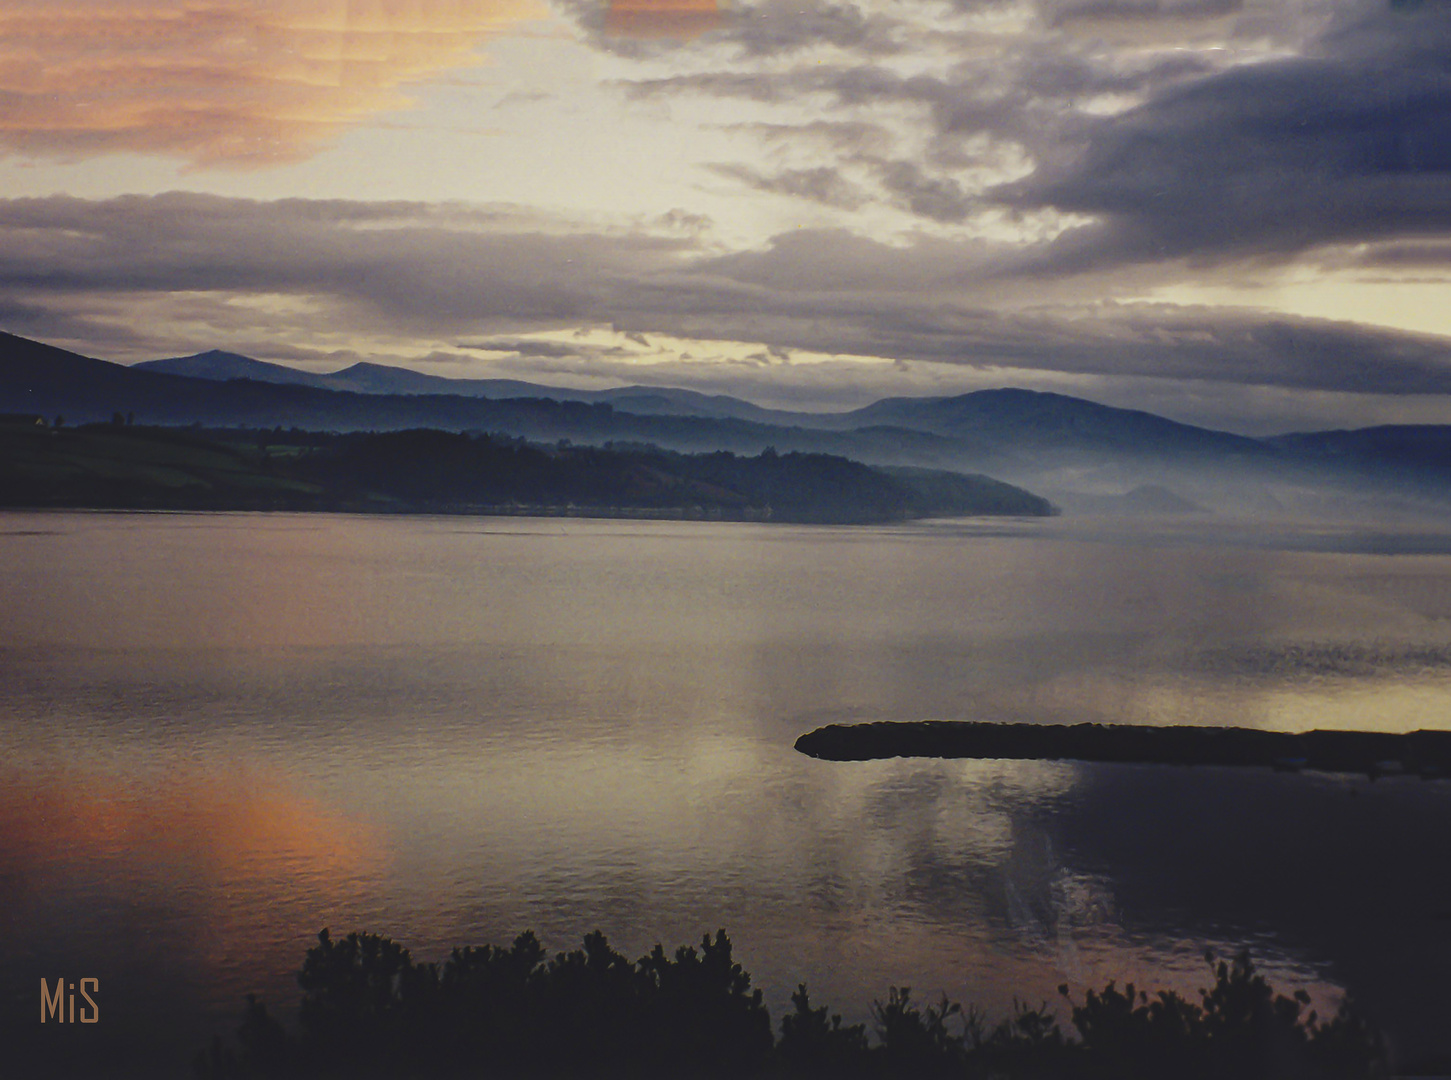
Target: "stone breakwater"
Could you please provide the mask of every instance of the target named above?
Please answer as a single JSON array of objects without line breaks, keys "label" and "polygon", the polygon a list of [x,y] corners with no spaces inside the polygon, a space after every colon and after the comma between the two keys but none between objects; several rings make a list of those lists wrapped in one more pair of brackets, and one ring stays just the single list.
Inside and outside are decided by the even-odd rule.
[{"label": "stone breakwater", "polygon": [[1401,734],[1338,730],[1320,730],[1292,733],[1241,728],[1081,724],[1054,725],[940,721],[828,725],[800,736],[794,746],[799,752],[821,760],[854,761],[901,757],[1060,760],[1114,763],[1238,766],[1378,775],[1409,773],[1429,779],[1451,777],[1451,730],[1422,730]]}]

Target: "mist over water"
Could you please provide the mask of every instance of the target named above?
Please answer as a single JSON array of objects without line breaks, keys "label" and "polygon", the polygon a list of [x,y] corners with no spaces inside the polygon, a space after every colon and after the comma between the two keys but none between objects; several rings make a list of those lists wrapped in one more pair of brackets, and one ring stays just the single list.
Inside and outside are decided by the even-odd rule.
[{"label": "mist over water", "polygon": [[31,1015],[37,977],[101,976],[103,1020],[84,1037],[182,1064],[212,1031],[231,1032],[248,990],[285,1009],[296,996],[292,973],[320,927],[388,933],[423,959],[532,928],[555,950],[599,927],[632,956],[725,926],[778,1018],[797,980],[855,1020],[893,983],[1005,1010],[1014,994],[1053,1000],[1060,981],[1079,988],[1115,977],[1190,991],[1207,981],[1202,949],[1250,946],[1274,982],[1331,1001],[1347,989],[1411,1052],[1446,1046],[1436,1005],[1451,955],[1451,784],[1230,770],[911,760],[828,764],[793,753],[794,738],[822,722],[891,719],[1230,724],[1288,729],[1343,727],[1403,731],[1451,725],[1451,535],[1440,531],[1124,521],[952,522],[876,529],[562,520],[14,513],[0,518],[0,934],[6,1016]]}]

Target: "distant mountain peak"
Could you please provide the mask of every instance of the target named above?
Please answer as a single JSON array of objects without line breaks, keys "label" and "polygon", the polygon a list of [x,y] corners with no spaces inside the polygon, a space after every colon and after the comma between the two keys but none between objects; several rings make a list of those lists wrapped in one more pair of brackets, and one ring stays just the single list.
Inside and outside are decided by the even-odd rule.
[{"label": "distant mountain peak", "polygon": [[259,360],[217,348],[190,355],[143,362],[133,365],[135,369],[216,381],[243,379],[272,383],[319,386],[325,384],[318,375],[280,364]]},{"label": "distant mountain peak", "polygon": [[[332,376],[342,376],[352,373],[376,373],[395,374],[401,371],[410,371],[413,369],[401,369],[395,366],[385,365],[367,361],[357,361],[352,364],[331,373]],[[428,376],[424,377],[434,378],[439,376]]]}]

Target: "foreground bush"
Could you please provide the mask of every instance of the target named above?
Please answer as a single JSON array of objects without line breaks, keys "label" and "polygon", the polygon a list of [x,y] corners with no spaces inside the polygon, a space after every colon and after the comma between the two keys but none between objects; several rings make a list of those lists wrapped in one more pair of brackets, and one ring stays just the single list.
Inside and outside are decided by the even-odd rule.
[{"label": "foreground bush", "polygon": [[531,932],[506,949],[487,946],[455,950],[442,965],[414,963],[407,950],[383,936],[355,933],[335,942],[325,929],[302,963],[297,1035],[290,1034],[250,995],[234,1050],[218,1040],[195,1061],[198,1076],[211,1078],[370,1077],[743,1077],[898,1078],[1150,1080],[1335,1080],[1386,1075],[1383,1040],[1347,1006],[1328,1022],[1316,1017],[1306,995],[1278,996],[1245,955],[1210,963],[1215,982],[1194,1004],[1173,992],[1148,993],[1111,982],[1079,1003],[1068,1000],[1074,1038],[1046,1006],[1021,1006],[993,1027],[980,1012],[946,999],[924,1006],[896,986],[871,1007],[873,1035],[811,1003],[805,984],[799,987],[774,1039],[770,1017],[723,931],[668,956],[661,946],[635,962],[614,951],[598,931],[586,937],[580,950],[549,956]]}]

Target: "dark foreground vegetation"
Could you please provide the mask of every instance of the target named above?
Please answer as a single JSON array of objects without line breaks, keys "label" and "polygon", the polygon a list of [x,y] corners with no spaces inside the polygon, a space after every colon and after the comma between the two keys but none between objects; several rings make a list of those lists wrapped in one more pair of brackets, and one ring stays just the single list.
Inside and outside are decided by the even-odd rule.
[{"label": "dark foreground vegetation", "polygon": [[457,948],[443,964],[416,963],[397,942],[367,933],[335,940],[324,930],[301,966],[297,1034],[289,1033],[251,996],[233,1048],[218,1038],[194,1062],[199,1077],[584,1077],[1059,1078],[1237,1080],[1372,1077],[1386,1075],[1382,1039],[1346,1005],[1329,1021],[1318,1018],[1304,993],[1279,996],[1245,956],[1210,962],[1214,985],[1193,1002],[1173,992],[1148,993],[1112,983],[1076,1002],[1060,987],[1072,1025],[1066,1032],[1049,1007],[1021,1005],[998,1023],[945,998],[924,1007],[903,987],[871,1005],[871,1024],[848,1025],[811,1002],[802,984],[775,1035],[770,1017],[723,931],[669,955],[659,946],[636,962],[613,950],[600,932],[586,936],[581,949],[549,956],[533,934],[522,934],[510,948]]},{"label": "dark foreground vegetation", "polygon": [[115,422],[73,428],[51,423],[0,423],[0,506],[173,510],[311,510],[412,513],[557,514],[839,523],[876,523],[927,517],[986,514],[1045,515],[1055,511],[1044,499],[991,478],[928,470],[879,470],[844,458],[823,454],[765,452],[752,458],[726,452],[686,455],[643,445],[545,446],[503,436],[424,430],[340,435],[314,432],[139,427],[118,415]]},{"label": "dark foreground vegetation", "polygon": [[1428,778],[1451,778],[1451,730],[1422,730],[1404,734],[1334,730],[1291,733],[1238,728],[1093,724],[1055,725],[944,721],[913,721],[824,726],[801,736],[794,745],[799,752],[819,759],[841,761],[902,757],[1067,760],[1115,763],[1250,766],[1368,774],[1409,773]]}]

